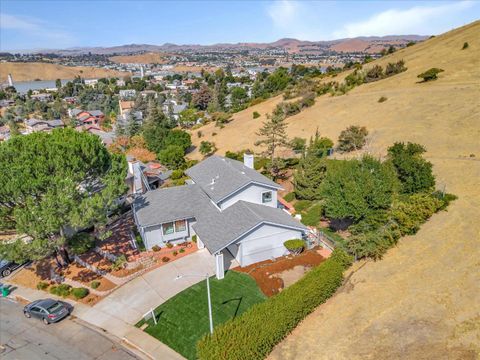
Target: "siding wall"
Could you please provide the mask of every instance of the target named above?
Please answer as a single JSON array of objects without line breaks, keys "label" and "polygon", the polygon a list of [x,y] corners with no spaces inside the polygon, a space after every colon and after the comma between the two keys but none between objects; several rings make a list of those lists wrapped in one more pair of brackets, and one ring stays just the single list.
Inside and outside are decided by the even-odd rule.
[{"label": "siding wall", "polygon": [[[250,184],[239,192],[234,194],[217,205],[223,210],[234,204],[239,200],[243,200],[248,202],[260,204],[273,207],[277,207],[277,190],[269,188],[254,184]],[[272,191],[272,201],[268,203],[262,203],[262,193],[268,191]]]},{"label": "siding wall", "polygon": [[195,234],[191,226],[195,223],[194,219],[187,219],[187,223],[186,230],[181,232],[175,232],[172,234],[167,235],[163,235],[163,231],[161,225],[143,228],[143,238],[145,243],[145,247],[149,250],[156,245],[161,246],[165,246],[167,242],[178,243],[184,242],[186,239],[190,239]]}]

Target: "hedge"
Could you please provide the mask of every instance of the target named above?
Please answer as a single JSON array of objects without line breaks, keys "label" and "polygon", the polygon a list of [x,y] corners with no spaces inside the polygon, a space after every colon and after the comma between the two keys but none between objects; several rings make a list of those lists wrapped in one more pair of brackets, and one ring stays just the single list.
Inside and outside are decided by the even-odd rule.
[{"label": "hedge", "polygon": [[79,288],[73,288],[71,292],[75,299],[81,299],[85,297],[89,294],[89,290],[87,288],[81,287]]},{"label": "hedge", "polygon": [[256,305],[243,314],[215,328],[213,335],[207,335],[197,343],[197,358],[202,359],[234,360],[255,359],[263,359],[273,350],[274,346],[287,336],[298,324],[302,320],[317,307],[333,295],[342,282],[344,269],[352,263],[350,257],[340,250],[335,250],[330,258],[306,274],[301,280],[264,302]]}]

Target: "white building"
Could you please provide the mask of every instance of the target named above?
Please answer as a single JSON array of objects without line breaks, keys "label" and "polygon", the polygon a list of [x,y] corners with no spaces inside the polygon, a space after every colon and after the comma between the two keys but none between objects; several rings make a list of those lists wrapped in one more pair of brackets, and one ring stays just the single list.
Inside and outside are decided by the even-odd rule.
[{"label": "white building", "polygon": [[285,255],[287,251],[283,244],[286,240],[303,237],[307,228],[278,206],[277,193],[280,186],[253,169],[253,155],[245,154],[244,163],[224,157],[212,156],[185,171],[191,179],[188,185],[154,190],[138,196],[133,205],[135,221],[147,249],[151,249],[154,245],[163,246],[168,242],[178,243],[191,240],[195,234],[199,248],[205,247],[216,258],[216,275],[220,280],[224,275],[224,266],[223,257],[226,252],[244,266]]}]

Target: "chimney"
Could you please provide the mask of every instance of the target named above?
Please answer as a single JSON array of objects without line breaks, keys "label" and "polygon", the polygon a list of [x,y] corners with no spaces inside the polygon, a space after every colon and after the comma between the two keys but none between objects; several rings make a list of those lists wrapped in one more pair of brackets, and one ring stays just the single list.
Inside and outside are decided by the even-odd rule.
[{"label": "chimney", "polygon": [[254,169],[254,155],[249,152],[245,152],[244,155],[244,165],[249,168]]},{"label": "chimney", "polygon": [[142,181],[142,176],[140,166],[140,162],[133,157],[129,157],[127,158],[128,166],[128,173],[133,176],[133,184],[132,191],[135,195],[135,193],[143,192]]}]

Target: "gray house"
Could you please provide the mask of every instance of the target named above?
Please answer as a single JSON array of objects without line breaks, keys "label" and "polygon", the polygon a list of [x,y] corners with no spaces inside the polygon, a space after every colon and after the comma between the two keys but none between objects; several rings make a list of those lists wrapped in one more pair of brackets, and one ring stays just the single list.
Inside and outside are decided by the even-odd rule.
[{"label": "gray house", "polygon": [[253,155],[245,154],[244,163],[234,160],[217,156],[210,157],[186,171],[191,180],[189,185],[153,190],[137,197],[133,204],[134,215],[137,226],[147,249],[157,245],[162,246],[169,242],[178,243],[191,240],[192,236],[196,235],[199,248],[206,247],[211,254],[215,256],[217,278],[221,279],[224,275],[223,254],[228,253],[236,259],[240,265],[244,266],[285,255],[287,251],[283,244],[288,239],[304,237],[307,228],[288,213],[278,207],[277,192],[281,187],[253,169]]}]

